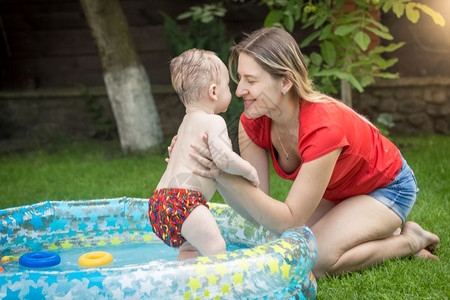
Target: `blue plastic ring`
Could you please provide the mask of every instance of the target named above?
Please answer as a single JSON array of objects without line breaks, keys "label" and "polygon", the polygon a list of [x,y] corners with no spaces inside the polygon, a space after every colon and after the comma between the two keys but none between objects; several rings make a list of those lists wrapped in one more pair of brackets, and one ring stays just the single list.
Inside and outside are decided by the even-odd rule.
[{"label": "blue plastic ring", "polygon": [[34,252],[26,253],[19,258],[19,263],[21,266],[35,268],[51,267],[57,265],[61,262],[61,257],[57,254],[53,252],[39,251]]}]

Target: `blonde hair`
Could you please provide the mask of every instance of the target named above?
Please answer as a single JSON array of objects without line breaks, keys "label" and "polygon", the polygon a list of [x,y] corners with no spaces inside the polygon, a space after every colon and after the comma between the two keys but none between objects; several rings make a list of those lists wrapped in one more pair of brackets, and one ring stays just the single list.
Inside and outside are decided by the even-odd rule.
[{"label": "blonde hair", "polygon": [[233,81],[238,82],[237,75],[236,77],[238,59],[240,54],[244,53],[250,56],[267,72],[274,78],[281,78],[286,76],[293,84],[293,91],[294,95],[301,99],[312,102],[316,102],[331,98],[315,90],[312,82],[308,76],[308,71],[303,56],[297,43],[293,37],[288,33],[281,29],[273,27],[259,29],[248,35],[241,42],[234,46],[230,55],[229,64]]},{"label": "blonde hair", "polygon": [[186,105],[195,101],[200,97],[203,90],[211,84],[215,83],[219,84],[220,76],[220,60],[214,52],[197,49],[194,48],[186,51],[171,60],[170,65],[171,79],[174,90],[178,95],[182,103]]}]

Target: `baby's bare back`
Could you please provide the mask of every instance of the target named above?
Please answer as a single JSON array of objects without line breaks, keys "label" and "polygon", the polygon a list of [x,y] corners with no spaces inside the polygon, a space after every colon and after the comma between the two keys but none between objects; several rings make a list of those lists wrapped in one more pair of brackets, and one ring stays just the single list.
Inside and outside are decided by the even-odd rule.
[{"label": "baby's bare back", "polygon": [[193,170],[199,166],[197,162],[190,157],[189,153],[196,151],[190,146],[193,144],[204,145],[205,143],[202,139],[205,132],[207,132],[208,126],[212,126],[214,115],[210,115],[201,113],[186,114],[179,128],[177,141],[170,156],[170,159],[166,169],[156,189],[167,188],[176,188],[191,189],[199,191],[208,202],[216,190],[216,183],[214,180],[193,174]]}]

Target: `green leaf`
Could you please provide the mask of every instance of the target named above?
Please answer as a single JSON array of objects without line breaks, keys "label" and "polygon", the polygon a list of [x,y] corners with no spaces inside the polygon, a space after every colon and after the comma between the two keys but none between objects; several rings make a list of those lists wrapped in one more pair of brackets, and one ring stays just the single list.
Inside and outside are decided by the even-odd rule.
[{"label": "green leaf", "polygon": [[190,11],[186,11],[188,12],[185,12],[177,16],[177,19],[180,20],[186,19],[191,17],[194,14]]},{"label": "green leaf", "polygon": [[308,46],[311,42],[319,36],[321,32],[320,31],[316,31],[314,32],[304,39],[302,43],[300,45],[301,48],[304,47]]},{"label": "green leaf", "polygon": [[346,49],[353,53],[357,51],[355,50],[359,50],[359,49],[352,40],[350,36],[344,36],[346,37],[342,37],[337,40],[337,44],[336,44],[339,48],[340,49]]},{"label": "green leaf", "polygon": [[362,77],[361,81],[361,85],[364,87],[365,87],[371,84],[375,83],[375,81],[373,77],[368,75],[363,77]]},{"label": "green leaf", "polygon": [[302,26],[303,29],[311,26],[316,22],[317,16],[318,15],[314,15],[306,14],[303,15],[308,17],[300,23],[303,23]]},{"label": "green leaf", "polygon": [[395,79],[399,78],[399,73],[394,73],[382,72],[384,73],[379,73],[375,75],[382,78],[391,79]]},{"label": "green leaf", "polygon": [[205,12],[201,17],[201,22],[206,24],[207,23],[208,23],[214,20],[214,17],[211,12],[207,11],[209,12]]},{"label": "green leaf", "polygon": [[287,30],[291,32],[293,31],[294,27],[294,20],[292,15],[290,14],[289,14],[285,17],[284,22],[284,24]]},{"label": "green leaf", "polygon": [[445,20],[441,14],[435,11],[426,5],[417,3],[411,3],[411,5],[413,5],[421,9],[424,13],[428,14],[432,18],[435,23],[436,24],[441,26],[441,27],[445,26]]},{"label": "green leaf", "polygon": [[386,13],[391,9],[393,4],[392,0],[388,1],[385,1],[382,7],[383,12]]},{"label": "green leaf", "polygon": [[325,69],[327,70],[322,70],[316,73],[316,76],[320,77],[325,76],[335,76],[339,77],[338,74],[342,73],[337,69]]},{"label": "green leaf", "polygon": [[386,26],[385,26],[379,22],[373,19],[369,18],[365,20],[367,21],[367,22],[372,24],[376,26],[379,29],[384,32],[389,33],[389,28]]},{"label": "green leaf", "polygon": [[294,14],[294,18],[297,22],[300,19],[302,10],[303,1],[297,1],[297,2],[294,6],[293,10]]},{"label": "green leaf", "polygon": [[308,75],[312,78],[314,78],[316,73],[317,73],[319,69],[320,68],[314,65],[310,65],[309,67],[308,65]]},{"label": "green leaf", "polygon": [[327,25],[323,28],[321,33],[319,37],[319,41],[321,41],[328,38],[331,32],[332,25],[330,24]]},{"label": "green leaf", "polygon": [[392,52],[400,48],[405,45],[405,42],[401,42],[399,43],[392,43],[387,46],[378,46],[372,49],[370,52],[373,54],[381,53],[386,52]]},{"label": "green leaf", "polygon": [[340,79],[345,79],[349,81],[352,85],[354,87],[360,92],[362,92],[363,88],[359,82],[352,74],[346,73],[338,69],[329,69],[327,70],[323,70],[319,72],[316,73],[316,76],[335,76],[339,78]]},{"label": "green leaf", "polygon": [[378,65],[380,69],[385,70],[387,67],[387,63],[385,59],[384,59],[380,56],[374,56],[372,59],[374,64]]},{"label": "green leaf", "polygon": [[386,68],[388,68],[392,66],[398,62],[398,58],[391,58],[393,59],[386,60]]},{"label": "green leaf", "polygon": [[353,24],[351,25],[343,25],[339,26],[335,29],[334,33],[339,36],[344,36],[355,30],[357,28],[361,26],[358,24]]},{"label": "green leaf", "polygon": [[314,25],[314,29],[320,28],[319,27],[327,20],[328,16],[325,14],[321,16],[316,20],[316,21]]},{"label": "green leaf", "polygon": [[389,40],[393,40],[393,36],[389,33],[384,32],[373,27],[365,27],[365,29],[384,39]]},{"label": "green leaf", "polygon": [[329,66],[333,66],[335,64],[336,58],[336,50],[334,44],[328,41],[325,41],[320,44],[320,45],[322,56],[324,60]]},{"label": "green leaf", "polygon": [[394,58],[387,60],[386,60],[380,56],[377,56],[373,57],[373,62],[379,66],[380,68],[380,69],[384,70],[392,66],[396,63],[397,63],[398,59],[399,58]]},{"label": "green leaf", "polygon": [[282,18],[284,14],[283,11],[279,10],[273,10],[269,12],[269,13],[266,17],[264,23],[264,27],[272,27],[274,23],[275,23],[279,22]]},{"label": "green leaf", "polygon": [[348,80],[352,85],[355,88],[360,92],[363,92],[364,90],[363,88],[357,79],[351,74],[347,73],[343,73],[343,78]]},{"label": "green leaf", "polygon": [[319,66],[321,65],[322,61],[322,56],[319,54],[315,52],[312,52],[310,56],[310,60],[314,65]]},{"label": "green leaf", "polygon": [[393,2],[393,11],[399,19],[404,13],[405,6],[404,4],[399,2],[395,2],[394,4]]},{"label": "green leaf", "polygon": [[338,94],[338,91],[332,81],[329,77],[322,77],[321,80],[321,85],[323,92],[327,92],[328,90],[328,93],[335,94],[335,95]]},{"label": "green leaf", "polygon": [[272,26],[275,27],[285,30],[284,25],[279,22],[274,23]]},{"label": "green leaf", "polygon": [[370,39],[369,35],[363,32],[364,31],[360,31],[354,36],[354,40],[363,51],[365,51],[367,50],[371,40]]},{"label": "green leaf", "polygon": [[190,8],[191,12],[192,10],[194,14],[201,14],[203,10],[200,6],[193,6]]},{"label": "green leaf", "polygon": [[294,3],[291,1],[287,1],[287,2],[284,6],[284,11],[286,15],[288,14],[293,15],[294,7]]},{"label": "green leaf", "polygon": [[417,23],[420,17],[420,12],[414,7],[415,6],[410,4],[412,3],[408,3],[406,6],[406,15],[409,21],[410,20],[413,24]]},{"label": "green leaf", "polygon": [[214,13],[214,15],[220,17],[224,17],[227,11],[227,10],[223,8],[219,9],[219,7]]}]

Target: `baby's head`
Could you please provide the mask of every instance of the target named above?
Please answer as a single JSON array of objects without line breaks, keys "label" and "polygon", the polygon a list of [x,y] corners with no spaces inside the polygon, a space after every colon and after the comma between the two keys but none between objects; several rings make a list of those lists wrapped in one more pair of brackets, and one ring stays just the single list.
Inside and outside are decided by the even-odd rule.
[{"label": "baby's head", "polygon": [[184,105],[197,101],[205,90],[212,84],[219,84],[224,80],[228,80],[228,78],[222,78],[224,72],[221,72],[222,68],[227,68],[214,52],[197,49],[191,49],[184,52],[171,60],[170,65],[171,79],[173,87]]}]

